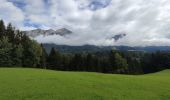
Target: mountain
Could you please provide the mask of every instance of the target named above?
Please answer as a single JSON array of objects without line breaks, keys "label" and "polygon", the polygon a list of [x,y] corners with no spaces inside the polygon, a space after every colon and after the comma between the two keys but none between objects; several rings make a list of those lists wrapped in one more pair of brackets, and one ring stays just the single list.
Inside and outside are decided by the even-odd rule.
[{"label": "mountain", "polygon": [[47,30],[38,29],[27,31],[23,31],[23,33],[29,36],[34,38],[35,37],[42,35],[46,36],[53,35],[59,35],[63,36],[68,35],[72,33],[73,32],[65,28],[60,28],[62,29],[55,30],[51,29]]},{"label": "mountain", "polygon": [[49,44],[43,44],[44,47],[48,53],[49,53],[52,47],[53,47],[57,50],[63,53],[80,53],[87,52],[91,53],[103,51],[109,51],[114,48],[111,46],[104,47],[102,46],[103,47],[99,46],[89,45],[77,46],[73,46],[63,45]]},{"label": "mountain", "polygon": [[123,33],[122,34],[118,34],[112,37],[113,40],[114,38],[115,42],[121,39],[127,35]]},{"label": "mountain", "polygon": [[[60,51],[60,52],[69,53],[74,53],[91,52],[96,52],[109,51],[113,49],[116,49],[122,51],[127,51],[136,52],[134,51],[141,52],[152,52],[161,51],[170,52],[170,46],[153,46],[139,47],[141,46],[137,47],[123,46],[99,46],[89,45],[75,46],[61,45],[51,44],[45,43],[47,44],[43,44],[43,45],[47,51],[48,52],[50,51],[52,47],[53,47]],[[29,31],[23,31],[24,34],[26,34],[31,37],[34,38],[41,35],[46,36],[54,35],[58,35],[63,36],[72,34],[72,31],[69,30],[65,28],[60,28],[62,29],[54,30],[51,29],[47,30],[37,29]],[[116,42],[125,37],[126,35],[125,33],[122,33],[115,35],[112,37],[107,39],[114,39],[115,41]]]},{"label": "mountain", "polygon": [[170,46],[152,46],[142,47],[138,47],[122,46],[99,46],[91,45],[75,46],[62,45],[50,44],[43,44],[44,47],[48,53],[49,53],[52,47],[57,48],[55,49],[63,53],[80,53],[87,52],[91,53],[98,52],[108,52],[113,49],[115,49],[121,51],[137,52],[148,52],[150,53],[158,51],[169,52],[170,52]]}]

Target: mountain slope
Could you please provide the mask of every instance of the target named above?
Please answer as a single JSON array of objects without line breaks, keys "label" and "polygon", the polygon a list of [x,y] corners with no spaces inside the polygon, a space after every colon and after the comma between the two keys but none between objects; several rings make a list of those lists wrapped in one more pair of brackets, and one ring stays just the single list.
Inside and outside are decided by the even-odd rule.
[{"label": "mountain slope", "polygon": [[170,71],[168,70],[153,74],[137,76],[123,75],[100,74],[96,73],[78,72],[66,72],[54,71],[38,69],[29,69],[1,68],[0,71],[0,100],[169,100],[170,98]]},{"label": "mountain slope", "polygon": [[57,49],[59,51],[65,53],[75,53],[90,52],[90,53],[97,52],[102,52],[109,51],[113,49],[116,49],[122,51],[128,51],[135,52],[133,51],[146,52],[155,52],[157,51],[170,52],[170,46],[152,46],[142,47],[138,47],[122,46],[97,46],[91,45],[75,46],[62,45],[48,44],[43,44],[43,45],[47,51],[48,52],[50,52],[51,48],[53,47]]},{"label": "mountain slope", "polygon": [[54,35],[58,35],[63,36],[68,35],[72,33],[73,32],[65,28],[60,28],[62,29],[55,30],[51,29],[47,30],[38,29],[27,31],[23,31],[23,33],[29,36],[34,38],[35,37],[42,35],[45,36]]},{"label": "mountain slope", "polygon": [[125,37],[127,35],[123,33],[122,34],[118,34],[112,37],[115,41],[115,42]]}]

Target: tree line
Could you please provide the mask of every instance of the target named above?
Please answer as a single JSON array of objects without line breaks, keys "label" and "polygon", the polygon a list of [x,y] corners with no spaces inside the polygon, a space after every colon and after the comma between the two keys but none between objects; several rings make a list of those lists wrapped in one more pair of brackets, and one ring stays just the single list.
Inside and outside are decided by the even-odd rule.
[{"label": "tree line", "polygon": [[159,51],[155,53],[135,52],[121,52],[116,50],[112,50],[109,52],[84,53],[71,54],[61,53],[54,48],[52,48],[49,54],[48,54],[43,46],[35,41],[31,39],[25,34],[24,34],[20,31],[15,29],[12,25],[13,24],[8,24],[6,27],[3,21],[4,20],[0,20],[0,66],[3,67],[22,67],[41,68],[54,70],[69,71],[83,71],[94,72],[109,73],[130,74],[139,74],[150,73],[158,71],[165,69],[170,68],[170,53],[168,52],[161,52]]},{"label": "tree line", "polygon": [[62,54],[53,48],[52,48],[50,53],[48,57],[47,55],[47,69],[53,69],[71,71],[83,71],[94,72],[111,73],[128,73],[128,65],[126,59],[123,58],[120,54],[115,51],[114,50],[110,52],[110,55],[101,55],[101,53],[91,54],[92,53],[74,54]]},{"label": "tree line", "polygon": [[34,67],[41,66],[43,51],[42,46],[37,43],[36,41],[32,40],[25,34],[24,34],[20,31],[15,29],[12,25],[13,24],[8,24],[7,27],[5,25],[3,21],[4,20],[0,20],[0,66],[3,67],[19,67],[17,66],[26,67]]}]

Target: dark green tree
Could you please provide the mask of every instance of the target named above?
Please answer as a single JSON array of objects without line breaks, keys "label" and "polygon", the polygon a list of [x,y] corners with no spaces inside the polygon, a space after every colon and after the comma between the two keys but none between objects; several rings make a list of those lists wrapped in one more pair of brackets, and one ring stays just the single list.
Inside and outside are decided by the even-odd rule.
[{"label": "dark green tree", "polygon": [[117,53],[116,52],[115,57],[114,65],[116,68],[116,72],[119,73],[128,73],[127,70],[128,72],[128,67],[127,60],[122,57],[122,56]]},{"label": "dark green tree", "polygon": [[93,58],[91,54],[87,54],[86,60],[85,64],[87,72],[88,71],[93,71],[94,70],[93,67],[94,67],[93,64]]},{"label": "dark green tree", "polygon": [[24,35],[22,39],[23,53],[23,59],[22,63],[24,67],[39,67],[40,63],[40,59],[42,54],[42,49],[40,45],[36,42],[32,40],[30,40],[28,36]]},{"label": "dark green tree", "polygon": [[9,43],[10,41],[13,45],[15,37],[15,32],[14,28],[11,23],[9,23],[6,30],[6,35],[9,39]]},{"label": "dark green tree", "polygon": [[67,54],[63,54],[65,55],[62,55],[61,60],[61,67],[62,69],[60,70],[66,70],[64,71],[70,70],[69,64],[70,64],[71,57]]},{"label": "dark green tree", "polygon": [[47,63],[48,67],[46,68],[50,69],[61,70],[61,56],[59,52],[54,49],[56,48],[52,48],[50,53],[47,59],[48,65]]},{"label": "dark green tree", "polygon": [[48,55],[45,49],[41,43],[42,53],[40,59],[40,67],[46,69],[47,65],[47,59]]},{"label": "dark green tree", "polygon": [[77,71],[83,71],[83,67],[85,67],[83,65],[84,61],[83,63],[83,58],[81,54],[75,54],[70,63],[70,70]]},{"label": "dark green tree", "polygon": [[14,39],[14,43],[12,44],[17,45],[21,44],[22,36],[23,38],[23,33],[21,31],[17,30],[16,29],[16,34]]},{"label": "dark green tree", "polygon": [[7,37],[3,37],[0,41],[0,66],[3,67],[11,67],[12,65],[12,60],[11,56],[12,44],[10,43],[9,42]]},{"label": "dark green tree", "polygon": [[12,65],[15,67],[22,67],[22,63],[23,53],[23,48],[21,44],[18,44],[20,45],[15,45],[17,46],[13,47],[11,55],[13,63]]},{"label": "dark green tree", "polygon": [[3,20],[0,20],[0,40],[4,35],[5,37],[5,30],[6,30]]}]

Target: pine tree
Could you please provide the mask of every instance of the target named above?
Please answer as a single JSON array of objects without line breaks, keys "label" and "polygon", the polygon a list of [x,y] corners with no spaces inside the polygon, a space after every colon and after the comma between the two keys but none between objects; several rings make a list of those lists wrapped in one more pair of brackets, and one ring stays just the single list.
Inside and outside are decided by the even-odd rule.
[{"label": "pine tree", "polygon": [[11,56],[12,44],[10,43],[9,42],[7,37],[3,37],[0,41],[0,66],[3,67],[11,67],[12,65],[12,60]]},{"label": "pine tree", "polygon": [[69,63],[70,65],[70,56],[68,54],[64,54],[61,59],[63,60],[61,60],[61,64],[62,68],[61,66],[62,69],[60,70],[66,70],[64,71],[70,70]]},{"label": "pine tree", "polygon": [[10,42],[13,44],[14,43],[15,33],[14,29],[11,23],[9,23],[6,30],[6,35],[9,39],[9,43]]},{"label": "pine tree", "polygon": [[71,62],[70,66],[71,70],[76,71],[82,71],[83,69],[83,59],[81,54],[75,54],[71,61]]},{"label": "pine tree", "polygon": [[12,65],[16,67],[21,67],[22,65],[23,49],[23,48],[21,44],[18,44],[20,45],[15,45],[17,46],[13,47],[11,55],[13,63]]},{"label": "pine tree", "polygon": [[85,63],[86,67],[86,70],[89,71],[93,71],[93,66],[94,68],[93,63],[93,58],[91,54],[88,54],[86,58],[86,63],[85,61],[86,65]]},{"label": "pine tree", "polygon": [[24,35],[22,39],[23,53],[23,62],[22,63],[24,67],[41,67],[39,66],[40,64],[40,58],[42,54],[42,49],[40,45],[36,42],[32,40],[30,40],[28,36]]},{"label": "pine tree", "polygon": [[59,52],[58,52],[53,48],[52,48],[47,60],[48,64],[48,67],[46,68],[50,69],[61,70],[61,56]]},{"label": "pine tree", "polygon": [[21,44],[21,42],[23,34],[21,31],[17,30],[16,29],[16,34],[14,40],[14,44],[17,45]]},{"label": "pine tree", "polygon": [[112,50],[110,53],[109,57],[110,63],[111,66],[115,66],[115,61],[114,63],[115,59],[115,54],[118,52],[116,50]]},{"label": "pine tree", "polygon": [[41,68],[45,68],[46,70],[47,63],[47,59],[48,55],[45,49],[41,43],[42,53],[40,60],[40,66]]},{"label": "pine tree", "polygon": [[117,70],[116,71],[116,72],[121,73],[129,73],[127,72],[128,66],[126,59],[122,58],[122,56],[117,53],[115,55],[115,59],[114,64]]},{"label": "pine tree", "polygon": [[6,30],[3,20],[0,20],[0,40],[4,35],[5,37],[5,30]]}]

